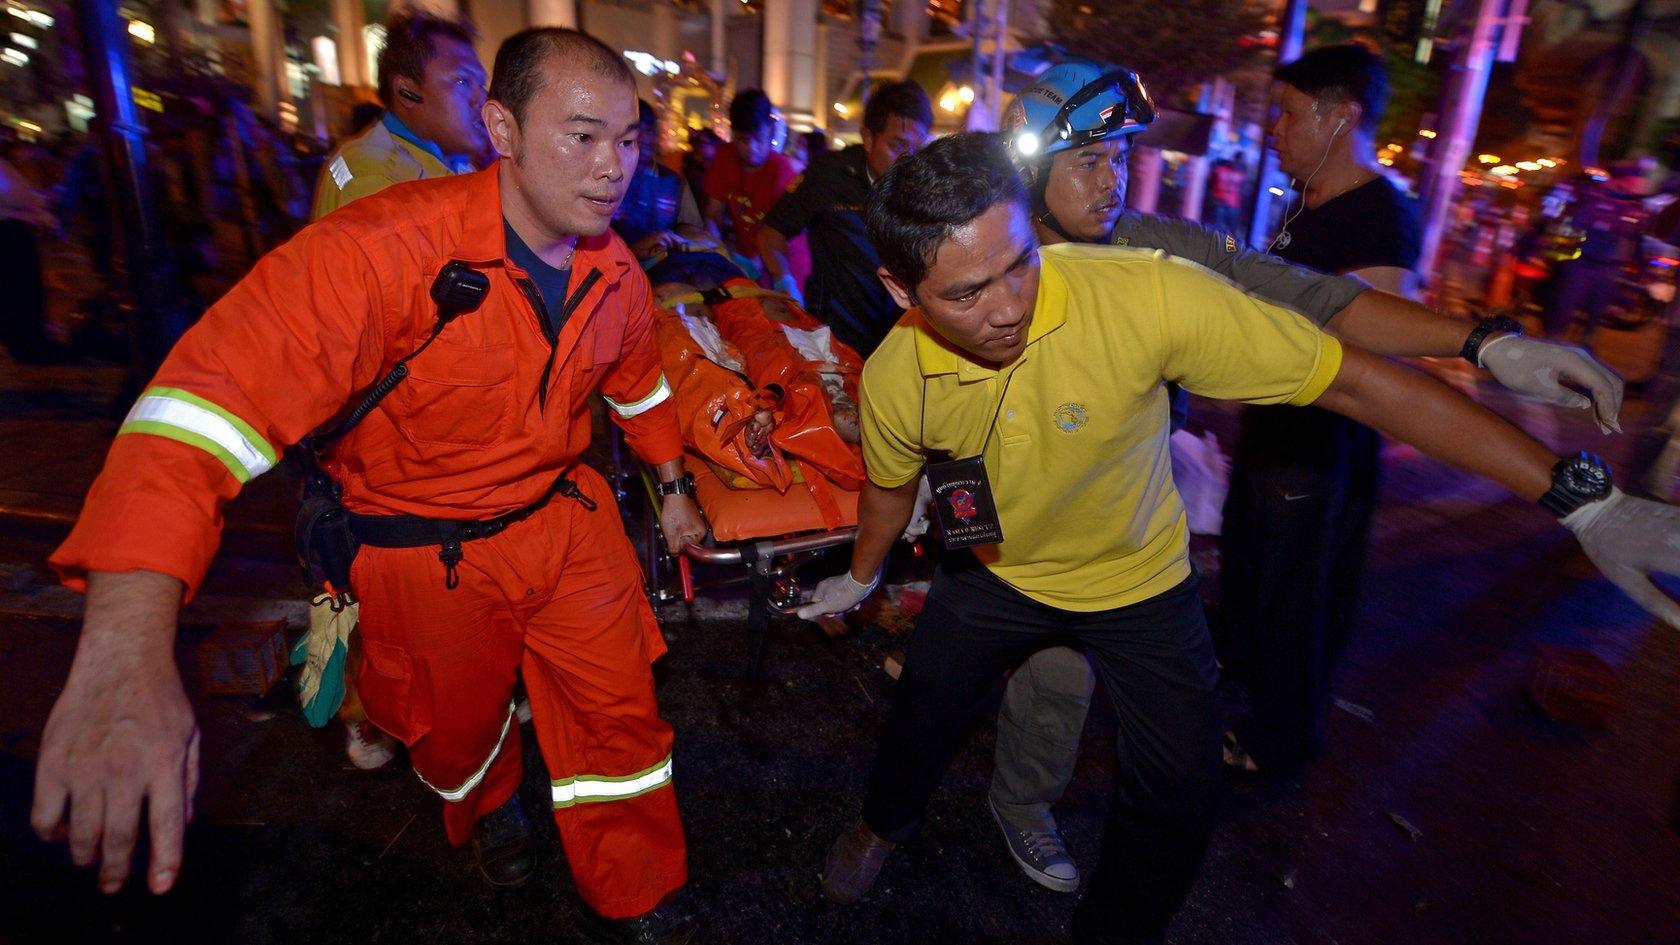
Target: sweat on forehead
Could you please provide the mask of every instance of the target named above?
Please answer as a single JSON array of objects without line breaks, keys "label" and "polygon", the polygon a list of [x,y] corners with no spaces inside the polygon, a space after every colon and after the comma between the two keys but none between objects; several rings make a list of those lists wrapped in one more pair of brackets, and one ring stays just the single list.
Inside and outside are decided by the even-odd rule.
[{"label": "sweat on forehead", "polygon": [[904,285],[913,287],[923,280],[938,248],[954,230],[971,222],[1001,201],[1015,200],[1027,206],[1027,195],[1002,138],[994,134],[969,132],[948,136],[895,163],[875,186],[867,211],[867,228],[887,270]]}]

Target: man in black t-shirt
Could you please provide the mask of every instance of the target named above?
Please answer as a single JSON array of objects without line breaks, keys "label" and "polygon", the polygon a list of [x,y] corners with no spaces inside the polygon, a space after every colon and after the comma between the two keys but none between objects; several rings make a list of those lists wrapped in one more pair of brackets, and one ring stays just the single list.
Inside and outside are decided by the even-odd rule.
[{"label": "man in black t-shirt", "polygon": [[835,336],[867,358],[901,314],[876,274],[881,262],[865,231],[864,210],[874,183],[898,158],[915,152],[927,139],[932,120],[931,101],[916,82],[906,81],[882,86],[871,97],[865,109],[861,144],[815,158],[804,176],[771,209],[759,238],[759,250],[766,268],[777,289],[799,297],[788,275],[787,242],[808,231],[813,268],[805,288],[804,307],[832,328]]},{"label": "man in black t-shirt", "polygon": [[[1225,510],[1222,544],[1222,616],[1215,640],[1221,662],[1232,675],[1249,683],[1253,711],[1227,739],[1228,764],[1283,775],[1315,757],[1322,749],[1322,717],[1335,664],[1353,623],[1377,489],[1380,441],[1374,429],[1316,408],[1248,407],[1245,412]],[[1387,78],[1381,60],[1361,46],[1321,48],[1278,70],[1282,111],[1272,132],[1282,168],[1305,185],[1271,249],[1282,258],[1328,273],[1355,275],[1381,289],[1406,296],[1414,289],[1420,242],[1418,202],[1380,172],[1371,143],[1387,100]]]}]

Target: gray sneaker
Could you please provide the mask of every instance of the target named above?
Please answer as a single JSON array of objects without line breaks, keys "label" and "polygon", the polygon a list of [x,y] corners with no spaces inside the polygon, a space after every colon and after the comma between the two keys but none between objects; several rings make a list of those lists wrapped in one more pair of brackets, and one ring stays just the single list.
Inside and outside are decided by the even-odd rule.
[{"label": "gray sneaker", "polygon": [[1004,836],[1010,855],[1030,879],[1046,888],[1059,892],[1074,892],[1079,884],[1078,870],[1058,831],[1052,829],[1045,831],[1028,830],[1017,827],[1005,820],[988,796],[987,805]]}]

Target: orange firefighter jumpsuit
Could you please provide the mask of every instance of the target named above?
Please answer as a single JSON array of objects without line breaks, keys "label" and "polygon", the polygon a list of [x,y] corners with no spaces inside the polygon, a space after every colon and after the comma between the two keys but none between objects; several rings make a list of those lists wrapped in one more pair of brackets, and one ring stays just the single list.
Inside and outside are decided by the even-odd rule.
[{"label": "orange firefighter jumpsuit", "polygon": [[[587,396],[599,388],[634,452],[653,465],[680,457],[681,437],[652,336],[650,289],[634,259],[616,235],[580,240],[572,270],[572,290],[599,274],[551,347],[531,301],[537,290],[505,254],[497,170],[403,184],[361,199],[306,229],[267,256],[183,337],[122,425],[75,529],[51,561],[67,583],[79,587],[89,571],[151,570],[178,577],[194,593],[217,547],[223,504],[275,462],[278,450],[324,424],[422,342],[436,319],[428,288],[447,261],[461,259],[489,276],[490,292],[479,310],[456,318],[410,366],[410,376],[334,450],[329,466],[351,512],[481,521],[534,502],[576,461],[591,439]],[[671,729],[658,717],[651,664],[666,648],[640,586],[639,568],[603,478],[580,464],[569,473],[595,505],[557,494],[541,511],[493,536],[464,544],[456,588],[447,589],[437,548],[363,548],[352,569],[366,658],[358,679],[371,720],[407,744],[416,773],[443,799],[449,840],[462,845],[478,819],[508,800],[521,779],[521,747],[510,696],[521,671],[530,695],[538,741],[550,774],[554,816],[582,897],[605,917],[646,913],[686,880],[686,849],[671,782]]]}]

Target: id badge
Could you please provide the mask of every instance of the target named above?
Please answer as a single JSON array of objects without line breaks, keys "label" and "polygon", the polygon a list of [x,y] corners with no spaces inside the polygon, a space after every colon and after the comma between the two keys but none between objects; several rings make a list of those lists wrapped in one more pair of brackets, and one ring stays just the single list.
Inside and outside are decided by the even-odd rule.
[{"label": "id badge", "polygon": [[945,549],[955,549],[1003,541],[1003,536],[987,474],[980,456],[926,464],[925,471],[932,493],[932,506],[943,535]]}]

